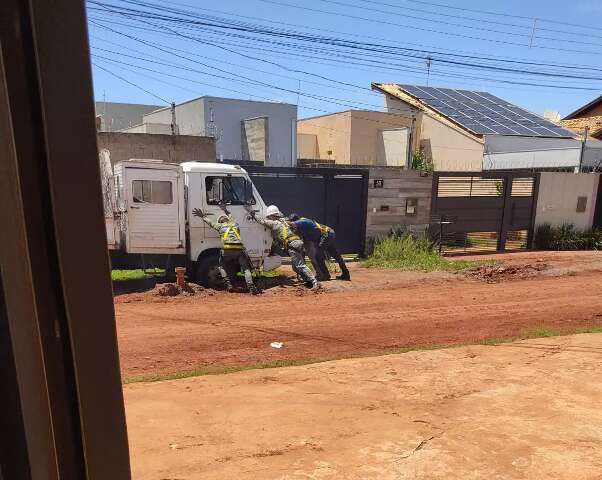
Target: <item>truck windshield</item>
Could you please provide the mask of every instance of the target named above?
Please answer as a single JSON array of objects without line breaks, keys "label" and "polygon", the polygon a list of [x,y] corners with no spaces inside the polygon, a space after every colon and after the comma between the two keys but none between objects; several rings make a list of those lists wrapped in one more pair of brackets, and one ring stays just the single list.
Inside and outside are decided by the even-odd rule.
[{"label": "truck windshield", "polygon": [[208,205],[217,205],[221,203],[228,205],[238,205],[255,204],[255,199],[252,197],[247,199],[245,195],[248,195],[246,185],[248,181],[243,177],[210,176],[205,179],[207,202]]}]

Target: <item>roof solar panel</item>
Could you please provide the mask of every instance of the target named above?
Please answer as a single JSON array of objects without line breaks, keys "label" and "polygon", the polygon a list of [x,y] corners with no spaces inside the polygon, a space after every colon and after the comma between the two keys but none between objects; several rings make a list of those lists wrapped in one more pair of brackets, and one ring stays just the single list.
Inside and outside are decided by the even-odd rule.
[{"label": "roof solar panel", "polygon": [[472,91],[410,85],[399,85],[400,88],[426,105],[454,121],[477,135],[486,134],[515,135],[550,137],[573,138],[573,133],[549,121],[486,92]]}]

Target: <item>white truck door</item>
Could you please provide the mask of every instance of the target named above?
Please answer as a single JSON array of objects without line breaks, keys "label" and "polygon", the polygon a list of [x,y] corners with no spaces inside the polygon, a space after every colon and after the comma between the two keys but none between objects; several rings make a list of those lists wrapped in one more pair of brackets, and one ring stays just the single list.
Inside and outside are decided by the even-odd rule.
[{"label": "white truck door", "polygon": [[[242,175],[226,175],[218,173],[203,175],[202,181],[204,182],[203,189],[205,193],[203,201],[205,212],[211,215],[212,219],[216,220],[224,211],[219,204],[221,195],[224,206],[232,215],[240,226],[242,239],[251,258],[258,258],[264,255],[266,250],[269,251],[271,244],[270,235],[265,233],[265,229],[249,218],[248,208],[262,210],[262,205],[258,203],[248,206],[244,206],[244,185],[247,178]],[[211,227],[205,226],[205,238],[219,237]],[[260,201],[258,195],[254,194],[255,202]]]},{"label": "white truck door", "polygon": [[127,167],[126,183],[125,187],[127,199],[127,226],[126,245],[128,253],[185,253],[184,202],[182,175],[178,169],[142,168]]}]

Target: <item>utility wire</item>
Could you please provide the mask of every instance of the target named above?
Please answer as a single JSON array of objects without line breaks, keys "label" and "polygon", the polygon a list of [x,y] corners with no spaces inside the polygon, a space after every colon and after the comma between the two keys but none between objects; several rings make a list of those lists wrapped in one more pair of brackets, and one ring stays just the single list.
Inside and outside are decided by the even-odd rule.
[{"label": "utility wire", "polygon": [[98,68],[113,76],[130,85],[135,87],[148,94],[162,101],[167,104],[171,104],[169,101],[150,91],[124,78],[105,68],[99,65],[92,62],[93,65]]},{"label": "utility wire", "polygon": [[[406,28],[445,35],[474,40],[484,41],[493,43],[518,46],[522,47],[561,51],[584,54],[593,54],[600,55],[600,52],[588,51],[556,47],[551,47],[526,43],[521,43],[504,40],[480,37],[453,32],[438,30],[400,23],[353,15],[308,7],[272,0],[256,0],[261,2],[276,5],[299,9],[313,12],[371,22],[374,23],[388,25],[401,28]],[[602,46],[601,44],[593,44],[597,46]]]},{"label": "utility wire", "polygon": [[[244,18],[262,22],[275,24],[310,30],[319,31],[358,38],[364,38],[387,42],[397,42],[397,40],[356,33],[342,32],[341,31],[303,25],[272,20],[264,18],[237,14],[211,9],[170,1],[164,0],[162,4],[168,4],[187,7],[195,10],[211,12],[240,18]],[[436,47],[429,45],[404,41],[404,45],[411,45],[431,49],[436,49],[440,51],[445,51],[454,52],[454,55],[464,54],[468,54],[474,58],[474,54],[479,58],[486,58],[492,60],[505,60],[517,63],[533,64],[543,66],[559,66],[565,68],[572,68],[587,69],[591,68],[596,69],[596,67],[571,63],[562,65],[551,63],[534,62],[530,59],[522,57],[517,57],[494,55],[484,55],[480,52],[444,48],[440,46]],[[524,28],[533,29],[532,24]],[[404,9],[407,7],[397,6],[399,8]]]},{"label": "utility wire", "polygon": [[[237,31],[248,31],[265,35],[274,35],[278,37],[291,38],[298,40],[337,46],[351,49],[376,53],[378,52],[392,54],[391,47],[372,44],[362,44],[358,42],[352,42],[334,38],[299,35],[284,34],[268,30],[254,30],[247,28],[203,23],[204,25],[217,27],[221,29],[233,29]],[[601,77],[582,76],[570,74],[525,70],[494,65],[485,65],[475,62],[470,62],[453,60],[446,58],[432,58],[433,61],[449,64],[496,71],[544,76],[549,77],[566,78],[584,80],[601,80]],[[423,61],[430,57],[420,53],[413,52],[409,54],[398,53],[398,55],[413,58],[421,58]],[[181,33],[171,30],[171,31],[179,35],[183,35]],[[151,23],[138,19],[140,21],[152,25]],[[122,13],[126,16],[132,16],[128,13]],[[272,0],[259,0],[262,1],[272,2]],[[254,39],[260,41],[262,39]],[[235,36],[239,34],[232,34]]]}]

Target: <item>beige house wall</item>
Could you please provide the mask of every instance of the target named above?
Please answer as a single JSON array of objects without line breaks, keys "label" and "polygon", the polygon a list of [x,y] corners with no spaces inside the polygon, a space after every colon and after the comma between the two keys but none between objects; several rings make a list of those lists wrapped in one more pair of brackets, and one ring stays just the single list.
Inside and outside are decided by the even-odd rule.
[{"label": "beige house wall", "polygon": [[412,125],[412,118],[410,117],[390,113],[369,111],[351,111],[351,136],[350,140],[351,148],[351,164],[356,165],[387,165],[384,156],[385,151],[383,143],[382,130],[393,130],[398,128],[407,127],[411,129]]},{"label": "beige house wall", "polygon": [[[337,164],[356,165],[385,165],[382,131],[406,127],[412,129],[412,117],[382,112],[353,110],[322,116],[299,120],[297,124],[298,158],[303,159],[308,158],[322,160],[335,160]],[[311,142],[308,136],[316,136],[315,157],[307,157],[312,151]]]},{"label": "beige house wall", "polygon": [[[585,173],[577,174],[573,173],[541,172],[537,204],[537,208],[535,221],[536,225],[547,223],[557,226],[567,223],[574,224],[577,229],[587,229],[592,227],[595,210],[600,174]],[[587,198],[585,211],[577,213],[577,204],[579,196]]]},{"label": "beige house wall", "polygon": [[468,134],[424,113],[418,128],[421,146],[431,157],[436,171],[481,171],[483,163],[484,145]]},{"label": "beige house wall", "polygon": [[[315,159],[330,160],[336,160],[336,163],[349,165],[351,161],[350,134],[351,130],[351,112],[348,111],[335,114],[299,120],[297,123],[297,133],[303,135],[315,135],[316,139],[316,155]],[[298,158],[305,158],[300,155],[298,150]]]},{"label": "beige house wall", "polygon": [[317,154],[317,135],[311,134],[301,133],[297,132],[297,152],[298,150],[297,159],[307,159],[314,160],[318,159]]}]

